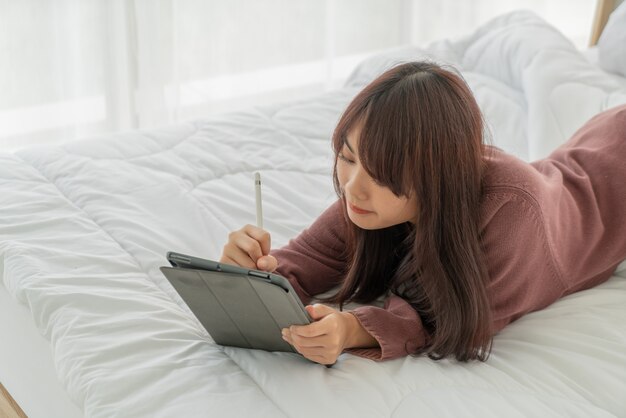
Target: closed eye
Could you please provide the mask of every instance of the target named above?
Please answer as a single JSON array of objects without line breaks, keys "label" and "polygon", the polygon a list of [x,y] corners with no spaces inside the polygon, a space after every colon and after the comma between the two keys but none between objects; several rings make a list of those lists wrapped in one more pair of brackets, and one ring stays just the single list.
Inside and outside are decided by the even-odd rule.
[{"label": "closed eye", "polygon": [[348,158],[344,155],[342,151],[339,151],[337,155],[337,158],[349,164],[354,164],[355,162],[355,161]]}]

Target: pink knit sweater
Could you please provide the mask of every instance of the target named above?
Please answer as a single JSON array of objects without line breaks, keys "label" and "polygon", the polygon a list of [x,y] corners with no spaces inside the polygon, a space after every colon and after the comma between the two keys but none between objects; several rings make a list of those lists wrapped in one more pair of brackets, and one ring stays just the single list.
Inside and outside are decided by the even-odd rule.
[{"label": "pink knit sweater", "polygon": [[[496,148],[488,162],[481,205],[480,231],[489,274],[487,288],[493,314],[493,333],[526,313],[544,308],[565,295],[594,286],[607,280],[620,262],[626,257],[626,106],[620,106],[595,116],[547,158],[528,164]],[[331,206],[308,228],[286,246],[271,252],[279,261],[278,273],[288,278],[303,302],[308,305],[312,296],[329,290],[342,281],[346,263],[339,256],[344,246],[346,221],[338,201]],[[378,342],[378,348],[350,348],[347,352],[375,360],[385,360],[405,356],[424,344],[426,336],[419,315],[404,299],[392,294],[386,299],[384,307],[364,306],[351,311],[365,328]]]}]

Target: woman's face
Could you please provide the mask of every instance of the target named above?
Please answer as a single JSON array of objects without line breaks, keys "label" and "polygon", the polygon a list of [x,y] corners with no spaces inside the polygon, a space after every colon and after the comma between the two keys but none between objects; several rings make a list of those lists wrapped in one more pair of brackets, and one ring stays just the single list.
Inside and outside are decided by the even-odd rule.
[{"label": "woman's face", "polygon": [[396,196],[389,188],[379,185],[372,179],[361,165],[357,153],[361,127],[357,126],[349,132],[337,157],[337,176],[347,203],[347,212],[352,222],[361,228],[371,230],[384,228],[407,222],[415,222],[417,214],[417,204],[415,196],[409,198]]}]

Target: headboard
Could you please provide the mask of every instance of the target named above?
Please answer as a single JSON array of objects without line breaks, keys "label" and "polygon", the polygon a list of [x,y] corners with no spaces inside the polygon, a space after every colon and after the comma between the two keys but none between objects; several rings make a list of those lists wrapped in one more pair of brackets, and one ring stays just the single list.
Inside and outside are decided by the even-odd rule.
[{"label": "headboard", "polygon": [[595,14],[592,25],[591,37],[590,38],[589,46],[593,46],[596,45],[612,11],[616,9],[624,0],[597,0]]}]

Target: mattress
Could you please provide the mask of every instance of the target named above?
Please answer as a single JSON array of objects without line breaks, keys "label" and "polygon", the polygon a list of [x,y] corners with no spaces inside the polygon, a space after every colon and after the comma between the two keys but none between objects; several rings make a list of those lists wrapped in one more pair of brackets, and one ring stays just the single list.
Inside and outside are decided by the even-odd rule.
[{"label": "mattress", "polygon": [[556,30],[531,12],[517,12],[497,17],[466,38],[439,41],[422,48],[408,47],[383,52],[362,62],[341,89],[308,99],[256,108],[147,131],[134,131],[74,142],[58,147],[42,147],[0,156],[0,267],[5,288],[14,300],[29,311],[33,325],[50,344],[56,375],[71,401],[88,417],[229,416],[318,416],[409,417],[419,411],[421,416],[626,416],[626,270],[621,265],[608,283],[568,296],[541,311],[529,314],[508,326],[495,337],[492,355],[486,363],[462,363],[410,357],[379,363],[343,353],[331,369],[309,362],[297,355],[217,346],[159,271],[169,250],[218,259],[229,232],[255,220],[253,171],[263,172],[265,228],[271,232],[274,247],[281,246],[312,222],[335,198],[331,182],[332,154],[329,138],[343,108],[366,83],[390,66],[406,60],[431,59],[459,67],[475,93],[490,128],[492,143],[526,160],[541,158],[563,142],[592,115],[626,101],[626,82],[601,71]]},{"label": "mattress", "polygon": [[57,418],[78,418],[83,416],[82,410],[71,401],[58,379],[54,366],[50,343],[40,333],[34,324],[29,310],[26,306],[16,303],[10,296],[2,284],[0,286],[0,319],[0,335],[2,339],[0,346],[0,381],[28,416],[32,418],[40,417]]}]

